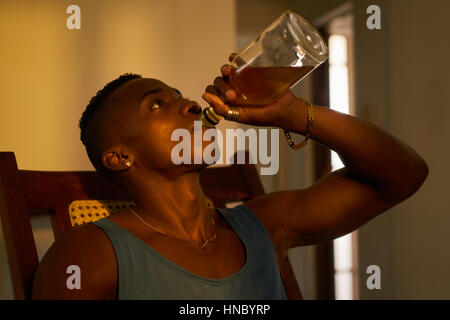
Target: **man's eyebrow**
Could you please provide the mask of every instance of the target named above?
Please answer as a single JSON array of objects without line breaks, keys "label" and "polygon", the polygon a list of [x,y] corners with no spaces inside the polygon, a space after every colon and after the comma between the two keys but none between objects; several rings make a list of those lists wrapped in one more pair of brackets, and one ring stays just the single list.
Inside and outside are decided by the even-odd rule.
[{"label": "man's eyebrow", "polygon": [[145,98],[149,95],[163,91],[163,88],[162,87],[158,87],[158,88],[151,89],[145,92],[140,99],[138,105],[139,106]]},{"label": "man's eyebrow", "polygon": [[[157,88],[151,89],[147,91],[144,93],[139,101],[138,106],[140,105],[145,98],[149,95],[153,94],[158,93],[164,90],[164,88],[163,87],[159,87]],[[172,89],[176,92],[181,96],[182,96],[182,94],[179,90],[175,88],[170,88]]]}]

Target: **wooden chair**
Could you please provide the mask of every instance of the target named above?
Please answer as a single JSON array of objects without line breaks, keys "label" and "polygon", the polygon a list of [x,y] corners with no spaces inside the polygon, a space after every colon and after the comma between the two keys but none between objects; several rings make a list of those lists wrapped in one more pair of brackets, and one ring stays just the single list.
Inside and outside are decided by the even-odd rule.
[{"label": "wooden chair", "polygon": [[[15,296],[16,299],[30,299],[32,290],[33,275],[39,263],[35,241],[32,230],[30,218],[36,210],[40,211],[44,210],[49,213],[55,239],[71,227],[74,222],[69,212],[69,207],[74,200],[91,200],[106,199],[110,201],[132,201],[133,199],[121,189],[103,178],[95,171],[50,172],[44,171],[19,170],[17,164],[14,152],[0,152],[0,213],[6,244]],[[200,179],[205,195],[211,200],[215,207],[224,208],[227,203],[251,199],[265,193],[254,165],[232,165],[227,167],[218,167],[206,168],[201,172]],[[289,261],[287,259],[280,270],[287,294],[289,299],[302,299],[301,293],[299,289]]]}]

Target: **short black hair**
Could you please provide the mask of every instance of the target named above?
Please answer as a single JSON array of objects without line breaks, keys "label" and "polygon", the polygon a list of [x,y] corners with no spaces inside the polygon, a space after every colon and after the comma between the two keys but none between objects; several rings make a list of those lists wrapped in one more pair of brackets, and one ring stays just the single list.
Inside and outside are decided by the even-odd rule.
[{"label": "short black hair", "polygon": [[79,127],[81,131],[80,138],[85,147],[90,160],[96,170],[105,177],[110,178],[108,171],[103,165],[102,160],[102,153],[115,142],[118,134],[117,124],[112,121],[111,115],[112,111],[105,102],[112,92],[128,81],[142,77],[141,75],[130,73],[125,73],[108,83],[91,98],[79,121]]}]

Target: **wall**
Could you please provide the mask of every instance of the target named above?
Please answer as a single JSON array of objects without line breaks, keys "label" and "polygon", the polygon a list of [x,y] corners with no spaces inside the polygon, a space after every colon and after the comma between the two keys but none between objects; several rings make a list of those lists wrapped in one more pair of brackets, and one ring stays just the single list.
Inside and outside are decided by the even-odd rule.
[{"label": "wall", "polygon": [[[0,81],[0,151],[14,151],[20,169],[44,170],[93,170],[79,137],[78,121],[90,98],[109,81],[126,72],[132,72],[160,79],[181,90],[185,96],[193,98],[205,106],[201,97],[204,89],[219,73],[220,66],[226,62],[229,53],[235,51],[235,0],[206,0],[186,1],[182,0],[76,1],[81,9],[81,30],[67,30],[66,25],[66,8],[73,2],[44,0],[39,2],[22,0],[18,1],[1,1],[0,6],[0,60],[2,64],[2,77]],[[3,237],[0,233],[0,299],[13,298]],[[35,226],[41,238],[51,239],[48,227],[38,222]]]},{"label": "wall", "polygon": [[[388,132],[392,133],[389,123],[389,114],[393,108],[390,98],[390,56],[388,41],[391,28],[387,18],[390,13],[386,1],[354,1],[355,29],[355,75],[356,115],[375,124]],[[393,261],[393,257],[396,253],[391,248],[395,240],[394,227],[394,210],[391,209],[374,219],[358,230],[359,287],[360,299],[395,299],[395,279]],[[366,20],[368,16],[366,12],[367,7],[373,4],[380,6],[382,15],[382,30],[368,30],[366,26]],[[366,272],[369,265],[379,265],[381,270],[381,290],[367,290],[366,281],[369,276]],[[407,140],[414,148],[413,141]]]},{"label": "wall", "polygon": [[418,0],[402,0],[389,2],[391,14],[389,18],[390,32],[389,45],[391,61],[391,101],[390,124],[393,134],[401,139],[410,143],[429,164],[430,174],[422,189],[411,199],[393,210],[395,238],[392,247],[395,284],[394,298],[406,299],[450,299],[450,254],[450,234],[448,230],[450,223],[450,152],[448,147],[450,138],[450,94],[448,88],[449,84],[450,64],[448,60],[450,49],[448,14],[450,10],[450,2],[443,0],[422,1]]},{"label": "wall", "polygon": [[[371,221],[358,230],[360,299],[449,299],[450,269],[450,235],[447,229],[450,224],[450,200],[448,196],[450,176],[450,153],[447,147],[450,138],[448,76],[450,69],[447,56],[450,49],[448,37],[447,13],[450,8],[450,2],[442,0],[425,1],[421,0],[371,1],[352,1],[355,15],[356,111],[357,115],[374,123],[404,141],[418,152],[429,163],[430,175],[420,190],[412,197]],[[314,1],[291,1],[292,6],[312,20],[319,18],[344,2],[336,0]],[[366,29],[367,7],[373,4],[380,5],[382,13],[382,30],[370,30]],[[366,269],[372,263],[381,267],[381,290],[368,290],[366,286]]]},{"label": "wall", "polygon": [[[355,35],[357,68],[356,85],[358,114],[380,126],[415,149],[429,163],[430,175],[420,190],[410,198],[372,221],[359,230],[360,290],[362,299],[448,299],[450,294],[445,284],[450,284],[450,259],[448,255],[450,248],[450,237],[446,227],[450,224],[450,201],[448,197],[450,170],[446,164],[450,163],[450,154],[442,143],[450,138],[449,121],[449,95],[446,89],[450,68],[447,59],[450,43],[445,35],[448,30],[446,13],[450,8],[448,1],[401,0],[397,1],[355,1],[356,25]],[[364,12],[369,4],[379,4],[382,10],[382,31],[366,30]],[[382,268],[382,290],[367,290],[365,280],[367,276],[366,269],[369,264],[377,264]]]}]

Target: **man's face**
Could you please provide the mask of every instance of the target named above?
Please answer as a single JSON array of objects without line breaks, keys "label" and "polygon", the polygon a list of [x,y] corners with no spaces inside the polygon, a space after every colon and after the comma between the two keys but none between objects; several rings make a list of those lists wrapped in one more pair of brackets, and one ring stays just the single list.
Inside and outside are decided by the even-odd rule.
[{"label": "man's face", "polygon": [[[194,134],[194,121],[199,120],[201,115],[201,107],[194,101],[184,98],[179,91],[156,79],[139,78],[129,81],[115,91],[110,97],[108,102],[118,106],[113,109],[120,110],[115,119],[121,123],[123,142],[140,164],[157,170],[164,170],[176,167],[185,166],[202,168],[205,164],[189,165],[183,164],[178,166],[173,163],[171,157],[172,149],[180,142],[171,140],[172,131],[183,128],[188,130],[191,134],[191,164],[193,160],[194,146],[193,140]],[[206,146],[210,142],[204,142],[202,149]]]}]

